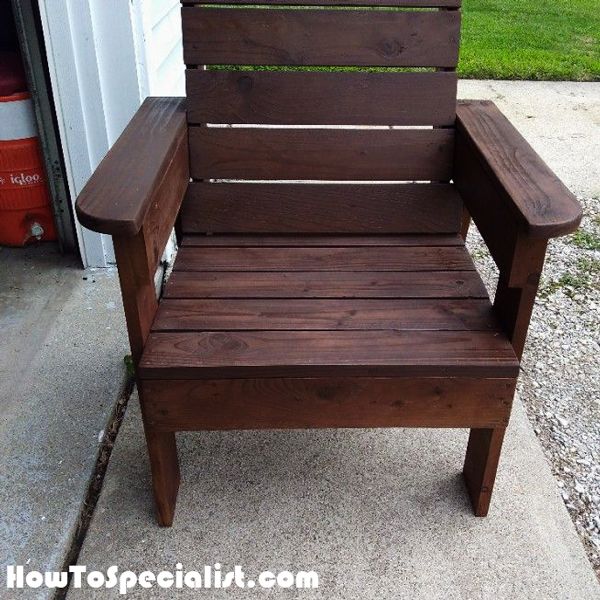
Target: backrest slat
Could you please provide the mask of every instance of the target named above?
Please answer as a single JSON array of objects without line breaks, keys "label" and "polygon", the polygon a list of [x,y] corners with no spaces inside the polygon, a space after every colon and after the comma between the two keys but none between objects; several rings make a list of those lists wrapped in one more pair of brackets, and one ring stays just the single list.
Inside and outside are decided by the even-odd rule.
[{"label": "backrest slat", "polygon": [[437,233],[459,232],[462,206],[451,180],[454,150],[458,48],[460,29],[460,0],[262,0],[258,4],[235,0],[224,5],[212,0],[200,3],[182,0],[184,56],[187,66],[186,76],[191,185],[183,202],[180,225],[183,233]]},{"label": "backrest slat", "polygon": [[373,180],[377,181],[422,180],[448,181],[451,177],[453,156],[454,132],[448,129],[422,130],[339,130],[221,128],[193,127],[190,132],[191,177],[199,179],[302,180],[341,180],[348,181]]},{"label": "backrest slat", "polygon": [[422,126],[426,125],[449,126],[454,124],[456,112],[456,96],[457,78],[454,72],[361,73],[241,71],[211,71],[191,69],[187,71],[188,119],[189,124],[215,123],[299,125],[303,124],[326,125],[375,125]]},{"label": "backrest slat", "polygon": [[374,233],[381,234],[404,233],[453,233],[459,230],[461,218],[461,200],[453,186],[449,184],[366,185],[362,184],[262,184],[258,183],[214,184],[203,182],[192,182],[188,190],[188,201],[184,205],[181,215],[181,224],[183,232],[240,233],[262,234],[271,232],[316,234],[331,233],[331,222],[335,223],[335,233]]},{"label": "backrest slat", "polygon": [[453,68],[457,65],[460,16],[457,11],[405,10],[401,11],[367,10],[304,10],[253,8],[218,8],[195,7],[182,9],[184,56],[186,64],[299,65],[417,67],[438,67]]}]

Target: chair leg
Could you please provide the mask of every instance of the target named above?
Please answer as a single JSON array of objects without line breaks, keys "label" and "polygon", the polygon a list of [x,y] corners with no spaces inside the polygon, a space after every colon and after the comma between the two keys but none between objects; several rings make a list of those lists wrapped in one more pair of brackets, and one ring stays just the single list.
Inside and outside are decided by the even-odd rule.
[{"label": "chair leg", "polygon": [[475,515],[481,517],[487,516],[492,494],[505,431],[504,427],[489,429],[471,429],[464,463],[463,474]]},{"label": "chair leg", "polygon": [[157,513],[157,519],[160,526],[170,527],[172,525],[180,480],[180,475],[175,436],[174,432],[159,432],[152,430],[149,426],[144,427],[150,462],[154,496]]}]

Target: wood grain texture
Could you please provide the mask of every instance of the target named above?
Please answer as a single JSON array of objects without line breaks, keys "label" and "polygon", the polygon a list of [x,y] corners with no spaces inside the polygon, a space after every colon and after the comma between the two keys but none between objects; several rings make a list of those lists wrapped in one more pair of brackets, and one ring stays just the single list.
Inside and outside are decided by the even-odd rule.
[{"label": "wood grain texture", "polygon": [[[158,524],[164,527],[170,527],[173,522],[177,496],[180,483],[180,472],[177,454],[175,433],[157,430],[147,424],[148,418],[144,415],[144,428],[152,476],[153,491]],[[143,391],[139,391],[143,414],[146,412],[143,399]]]},{"label": "wood grain texture", "polygon": [[113,241],[118,270],[121,292],[133,362],[136,367],[139,362],[158,306],[154,281],[156,265],[152,266],[151,251],[152,244],[148,240],[142,228],[135,236],[114,236]]},{"label": "wood grain texture", "polygon": [[[580,223],[582,213],[580,204],[577,200],[491,101],[460,101],[457,108],[457,128],[468,144],[474,147],[483,168],[500,195],[510,215],[530,236],[546,238],[563,235],[574,231]],[[457,176],[456,181],[460,188],[462,178]]]},{"label": "wood grain texture", "polygon": [[509,207],[509,201],[504,191],[489,175],[474,146],[459,131],[456,142],[454,179],[470,217],[472,217],[502,275],[502,278],[510,288],[521,288],[534,281],[536,286],[540,276],[546,247],[547,239],[534,237],[515,218]]},{"label": "wood grain texture", "polygon": [[152,331],[233,331],[256,330],[306,331],[313,330],[404,330],[408,331],[429,330],[491,330],[499,327],[488,299],[403,299],[287,299],[164,299],[161,303],[152,327]]},{"label": "wood grain texture", "polygon": [[219,179],[290,180],[379,180],[383,181],[412,180],[426,180],[447,181],[451,178],[454,146],[454,131],[447,129],[421,130],[357,130],[212,128],[192,126],[189,133],[191,170],[192,178],[203,179],[215,178]]},{"label": "wood grain texture", "polygon": [[[287,5],[292,6],[296,5],[307,6],[313,5],[320,6],[366,6],[389,7],[424,8],[457,8],[461,6],[461,0],[306,0],[266,0],[254,3],[247,0],[231,0],[226,3],[230,5],[235,5],[239,4],[244,5],[258,4],[263,5]],[[180,0],[184,6],[202,5],[223,4],[223,0]]]},{"label": "wood grain texture", "polygon": [[[516,268],[511,272],[501,272],[494,300],[494,307],[503,328],[511,342],[517,356],[521,358],[524,348],[528,330],[534,306],[546,252],[547,240],[524,237],[518,239],[514,253],[514,262],[518,267],[520,276],[516,278]],[[511,282],[511,276],[515,281]]]},{"label": "wood grain texture", "polygon": [[157,179],[152,201],[145,212],[140,229],[135,235],[126,234],[113,236],[113,240],[130,343],[134,365],[138,364],[148,334],[158,306],[154,279],[156,270],[177,216],[189,179],[187,135],[178,138],[163,172],[162,179]]},{"label": "wood grain texture", "polygon": [[165,298],[463,298],[487,298],[487,293],[479,276],[476,271],[398,272],[185,272],[177,271],[172,274],[165,288]]},{"label": "wood grain texture", "polygon": [[[92,230],[113,235],[135,235],[139,232],[146,215],[155,202],[160,202],[160,193],[174,186],[178,191],[185,187],[189,178],[188,170],[180,168],[178,148],[185,144],[187,133],[184,98],[147,98],[124,131],[102,161],[78,197],[76,205],[77,216],[82,224]],[[162,181],[168,181],[168,186],[160,188]]]},{"label": "wood grain texture", "polygon": [[176,267],[178,271],[328,271],[332,272],[345,271],[430,271],[469,270],[474,268],[472,261],[466,250],[461,247],[391,247],[363,248],[359,247],[341,248],[205,248],[182,247],[179,252]]},{"label": "wood grain texture", "polygon": [[184,58],[185,64],[308,65],[344,65],[418,67],[455,67],[457,63],[460,28],[460,13],[456,11],[424,11],[306,10],[182,7]]},{"label": "wood grain texture", "polygon": [[187,69],[188,123],[288,124],[293,125],[305,124],[376,125],[394,125],[405,126],[430,125],[451,126],[455,122],[457,75],[453,72],[354,73],[242,71],[229,72]]},{"label": "wood grain texture", "polygon": [[187,136],[183,136],[173,150],[170,162],[161,181],[157,183],[154,200],[148,209],[144,218],[142,228],[146,245],[147,258],[150,268],[154,273],[162,257],[166,244],[170,237],[175,223],[179,215],[182,202],[189,184],[189,153]]},{"label": "wood grain texture", "polygon": [[454,181],[469,214],[477,226],[498,268],[505,272],[510,272],[513,261],[513,251],[519,232],[519,227],[508,207],[507,201],[499,188],[488,175],[475,149],[461,133],[457,133],[455,153]]},{"label": "wood grain texture", "polygon": [[457,233],[460,227],[462,201],[452,184],[384,184],[380,185],[310,184],[219,184],[192,182],[189,187],[182,209],[181,224],[183,233],[241,233],[372,233]]},{"label": "wood grain texture", "polygon": [[517,377],[519,369],[519,363],[507,338],[495,331],[251,331],[245,332],[206,332],[150,333],[138,370],[141,379],[201,379],[206,378],[368,376],[394,377],[431,376],[462,377]]},{"label": "wood grain texture", "polygon": [[484,518],[488,513],[506,427],[496,427],[494,428],[475,428],[471,429],[464,466],[463,474],[475,515]]},{"label": "wood grain texture", "polygon": [[227,430],[347,427],[492,427],[505,426],[509,417],[515,383],[513,379],[427,378],[337,378],[215,380],[194,381],[178,380],[142,380],[140,384],[147,417],[152,426],[164,430]]},{"label": "wood grain texture", "polygon": [[439,234],[433,235],[416,234],[412,235],[340,235],[330,234],[326,235],[304,234],[295,235],[291,234],[282,235],[276,234],[256,234],[196,235],[183,235],[180,246],[201,247],[311,247],[399,246],[464,246],[464,239],[458,235]]}]

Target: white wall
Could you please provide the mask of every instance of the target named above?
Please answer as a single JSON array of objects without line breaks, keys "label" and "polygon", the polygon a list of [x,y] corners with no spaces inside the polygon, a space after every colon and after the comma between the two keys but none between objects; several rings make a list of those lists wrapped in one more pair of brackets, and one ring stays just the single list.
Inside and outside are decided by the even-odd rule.
[{"label": "white wall", "polygon": [[145,71],[147,78],[149,95],[156,96],[185,96],[185,69],[183,61],[182,35],[181,28],[181,6],[179,0],[137,0],[138,10],[137,20],[142,23],[142,32],[146,65]]},{"label": "white wall", "polygon": [[[40,8],[52,87],[70,191],[73,203],[97,165],[120,134],[147,95],[184,95],[184,71],[182,55],[180,9],[179,0],[39,0]],[[84,266],[107,266],[115,261],[110,238],[77,226],[77,233]]]}]

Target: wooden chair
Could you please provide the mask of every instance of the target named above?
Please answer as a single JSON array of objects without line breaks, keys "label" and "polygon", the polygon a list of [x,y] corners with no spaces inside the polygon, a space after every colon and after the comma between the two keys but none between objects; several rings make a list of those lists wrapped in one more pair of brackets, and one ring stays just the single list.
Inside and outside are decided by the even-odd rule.
[{"label": "wooden chair", "polygon": [[[446,427],[471,428],[463,472],[476,516],[486,516],[548,239],[577,229],[581,206],[493,104],[485,101],[455,102],[461,0],[366,0],[382,10],[352,9],[363,0],[285,0],[285,4],[335,5],[335,9],[198,6],[184,0],[182,10],[188,99],[148,97],[78,198],[77,213],[84,226],[113,236],[151,466],[159,524],[171,526],[180,478],[174,432],[192,430],[359,427]],[[500,271],[493,307],[463,242],[472,216]],[[174,225],[181,245],[163,296],[157,299],[154,275]],[[309,69],[321,65],[366,67],[358,70]],[[248,69],[239,65],[270,65],[278,69]]]}]

